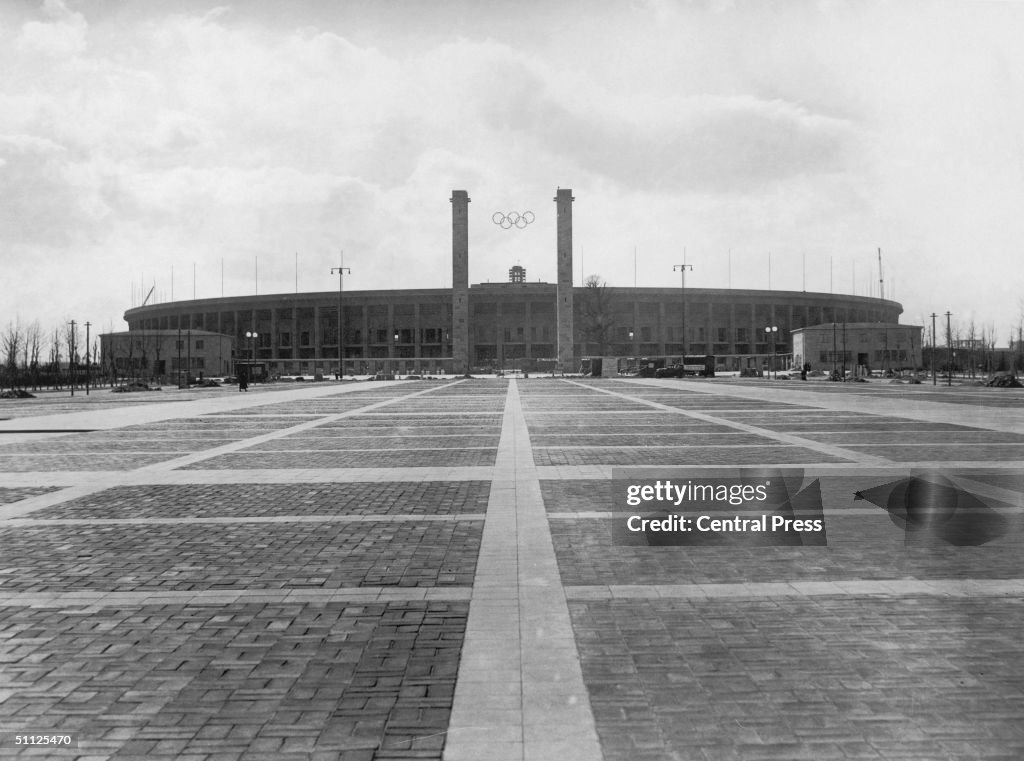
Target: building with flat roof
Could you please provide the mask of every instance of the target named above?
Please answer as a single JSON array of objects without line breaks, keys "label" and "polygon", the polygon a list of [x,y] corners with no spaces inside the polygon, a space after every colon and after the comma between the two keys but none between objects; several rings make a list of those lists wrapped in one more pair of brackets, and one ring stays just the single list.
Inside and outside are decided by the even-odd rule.
[{"label": "building with flat roof", "polygon": [[[180,301],[131,308],[124,314],[131,333],[196,329],[233,337],[235,350],[266,364],[269,374],[334,374],[343,360],[343,374],[390,372],[465,372],[506,368],[575,370],[586,356],[715,355],[724,369],[761,366],[764,356],[793,354],[793,331],[830,322],[896,324],[903,308],[898,302],[871,297],[807,292],[733,289],[586,287],[572,285],[572,190],[558,189],[556,196],[557,226],[555,246],[557,283],[527,282],[524,268],[511,267],[508,282],[468,284],[468,193],[452,191],[452,288],[274,294]],[[779,329],[766,335],[769,326]]]},{"label": "building with flat roof", "polygon": [[897,324],[893,322],[829,322],[792,330],[794,367],[810,366],[809,370],[836,371],[842,373],[850,369],[858,374],[918,369],[923,366],[923,348],[922,343],[923,327]]},{"label": "building with flat roof", "polygon": [[201,329],[143,329],[100,334],[100,372],[109,378],[155,378],[164,381],[186,376],[195,378],[231,375],[234,371],[235,355],[235,342],[232,336]]}]

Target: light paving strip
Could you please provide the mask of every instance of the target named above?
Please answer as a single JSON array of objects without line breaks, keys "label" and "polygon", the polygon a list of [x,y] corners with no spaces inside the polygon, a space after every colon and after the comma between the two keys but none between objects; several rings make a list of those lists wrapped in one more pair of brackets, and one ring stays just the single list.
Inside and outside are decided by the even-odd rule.
[{"label": "light paving strip", "polygon": [[554,551],[516,381],[510,381],[491,494],[483,534],[444,759],[448,761],[550,761],[598,761],[602,756]]},{"label": "light paving strip", "polygon": [[[491,480],[494,472],[493,466],[450,466],[446,467],[360,468],[289,469],[258,470],[250,469],[196,470],[174,471],[159,473],[148,472],[136,478],[126,478],[126,472],[99,471],[93,472],[68,471],[3,473],[4,487],[36,487],[43,483],[49,486],[68,488],[93,481],[102,483],[104,488],[121,485],[242,484],[366,482],[397,482]],[[117,480],[120,475],[126,483]],[[0,519],[4,515],[0,507]],[[96,489],[90,488],[88,494]]]},{"label": "light paving strip", "polygon": [[[735,444],[676,444],[666,445],[645,443],[641,444],[584,445],[535,446],[535,449],[540,450],[566,451],[581,450],[591,451],[596,450],[612,450],[619,451],[623,449],[635,449],[643,451],[650,450],[678,450],[719,448],[726,447],[730,449],[763,449],[765,445],[761,443],[749,444],[745,443]],[[782,447],[789,447],[798,446],[788,443],[778,445]]]},{"label": "light paving strip", "polygon": [[[781,443],[798,446],[862,464],[878,465],[890,463],[887,459],[786,433],[776,431],[691,410],[683,409],[608,389],[598,388],[600,392],[621,398],[631,402],[640,402],[653,408],[707,422],[728,427],[772,439]],[[573,381],[566,381],[584,388],[595,388]]]},{"label": "light paving strip", "polygon": [[258,516],[206,517],[172,518],[79,519],[33,519],[29,518],[11,519],[0,523],[0,528],[15,527],[69,525],[153,525],[166,524],[179,525],[256,523],[263,524],[316,523],[375,523],[483,521],[486,515],[479,513],[463,513],[452,515],[324,515]]},{"label": "light paving strip", "polygon": [[43,592],[0,593],[0,607],[57,608],[73,609],[77,612],[94,612],[103,608],[155,605],[184,605],[246,603],[319,603],[342,602],[464,601],[470,599],[472,591],[469,587],[354,587],[335,589],[286,588],[280,589],[236,590],[223,589],[186,591],[109,592],[84,590],[51,593]]},{"label": "light paving strip", "polygon": [[[491,480],[494,470],[492,466],[459,466],[437,467],[420,466],[397,468],[333,468],[276,470],[228,469],[213,471],[193,470],[158,473],[148,472],[144,478],[129,478],[126,471],[64,471],[3,473],[5,487],[25,487],[43,484],[60,488],[68,488],[96,481],[106,486],[125,485],[211,484],[364,482],[395,481],[412,482],[430,480]],[[537,466],[536,470],[541,480],[574,480],[611,479],[613,469],[650,468],[654,466],[639,466],[590,464],[576,465]],[[809,463],[785,465],[792,468],[804,467],[807,475],[833,475],[860,471],[863,466],[852,463]],[[936,462],[937,468],[1019,470],[1022,464],[1010,462],[958,462]],[[686,465],[686,469],[719,468],[724,466]],[[920,463],[899,463],[898,467],[920,467]],[[57,502],[70,498],[64,494]],[[96,488],[89,488],[85,493],[92,493]],[[0,506],[0,519],[4,516]],[[895,467],[887,461],[887,467]]]},{"label": "light paving strip", "polygon": [[[548,520],[589,520],[593,519],[608,520],[628,519],[633,516],[650,514],[650,510],[639,510],[634,512],[612,511],[548,512]],[[825,508],[833,517],[844,516],[875,516],[880,514],[880,508],[831,508]],[[657,511],[657,515],[662,514]]]},{"label": "light paving strip", "polygon": [[[687,473],[699,473],[701,469],[721,470],[725,466],[719,465],[654,466],[599,465],[566,465],[538,466],[536,470],[541,480],[612,480],[614,470],[661,470],[685,467]],[[805,477],[827,476],[874,475],[877,468],[851,463],[814,463],[810,464],[785,464],[784,468],[803,468]],[[940,470],[947,469],[965,470],[979,469],[1017,472],[1022,468],[1020,463],[987,462],[981,463],[944,462],[937,465]],[[989,486],[993,498],[1012,503],[1019,503],[1020,494]],[[902,468],[909,474],[910,469],[920,467],[918,463],[886,463],[888,469]],[[759,467],[744,464],[743,468]],[[777,463],[770,467],[780,467]],[[979,494],[987,494],[979,489]]]},{"label": "light paving strip", "polygon": [[[423,451],[424,447],[396,447],[392,448],[374,450],[382,453],[382,456],[391,456],[405,451],[419,452]],[[306,448],[305,451],[326,451],[342,453],[346,453],[357,452],[362,453],[368,451],[367,448],[362,447],[358,448],[351,448],[331,447],[323,450],[315,450],[312,448]],[[289,453],[303,450],[297,450],[293,447],[280,449],[264,448],[254,450],[253,454]],[[461,446],[448,448],[461,450],[490,450],[495,448],[492,446]],[[256,442],[250,441],[247,446],[255,446]]]},{"label": "light paving strip", "polygon": [[958,597],[1019,597],[1024,594],[1024,579],[920,579],[812,581],[687,584],[657,585],[590,585],[565,587],[566,597],[571,600],[593,600],[627,598],[723,599],[758,599],[825,596],[874,596],[897,597],[921,596]]}]

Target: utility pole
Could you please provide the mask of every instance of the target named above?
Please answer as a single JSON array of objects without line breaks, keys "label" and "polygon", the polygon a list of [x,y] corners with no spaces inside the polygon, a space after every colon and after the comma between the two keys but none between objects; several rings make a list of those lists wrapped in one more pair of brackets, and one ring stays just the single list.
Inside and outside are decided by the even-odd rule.
[{"label": "utility pole", "polygon": [[833,331],[833,341],[832,364],[832,380],[837,379],[837,361],[838,357],[837,342],[837,326],[835,322],[832,323]]},{"label": "utility pole", "polygon": [[74,361],[75,355],[75,343],[76,323],[73,319],[70,323],[71,329],[69,344],[69,367],[71,394],[72,398],[74,396],[75,386],[75,365]]},{"label": "utility pole", "polygon": [[844,349],[843,360],[843,380],[846,381],[847,361],[847,326],[845,320],[843,323],[843,345]]},{"label": "utility pole", "polygon": [[883,368],[884,374],[887,375],[890,368],[888,342],[888,335],[887,324],[884,330],[884,346],[883,350],[884,354]]},{"label": "utility pole", "polygon": [[86,377],[85,388],[87,396],[90,394],[90,354],[91,350],[90,337],[90,332],[91,322],[87,321],[85,324],[87,331],[86,371]]},{"label": "utility pole", "polygon": [[947,347],[948,363],[947,386],[951,386],[952,373],[953,369],[953,365],[952,361],[953,357],[953,352],[951,336],[951,322],[950,324],[951,313],[947,311],[945,315],[947,318]]},{"label": "utility pole", "polygon": [[935,355],[937,346],[936,333],[936,313],[931,313],[932,323],[932,339],[931,356],[930,356],[933,385],[937,385],[935,361]]},{"label": "utility pole", "polygon": [[878,253],[879,281],[879,299],[885,299],[884,287],[884,283],[882,267],[882,262],[881,251],[880,247],[877,249]]}]

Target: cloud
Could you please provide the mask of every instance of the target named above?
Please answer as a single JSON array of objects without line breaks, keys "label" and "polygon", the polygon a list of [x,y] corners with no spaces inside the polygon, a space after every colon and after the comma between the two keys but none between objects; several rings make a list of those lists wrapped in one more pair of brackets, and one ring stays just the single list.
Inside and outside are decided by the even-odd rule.
[{"label": "cloud", "polygon": [[0,152],[24,154],[28,153],[45,154],[54,154],[63,151],[64,147],[47,138],[25,134],[0,134]]},{"label": "cloud", "polygon": [[82,13],[70,12],[61,0],[45,0],[43,11],[51,20],[46,22],[30,21],[23,24],[14,44],[19,52],[34,53],[55,57],[72,57],[82,53],[86,50],[88,26]]},{"label": "cloud", "polygon": [[[632,282],[631,248],[641,246],[641,272],[670,272],[682,244],[699,263],[693,285],[724,286],[726,266],[704,252],[790,250],[811,252],[903,247],[955,262],[964,250],[997,250],[1011,271],[1022,190],[1020,47],[1013,36],[1021,14],[1007,3],[959,10],[809,0],[780,6],[700,0],[624,4],[504,9],[484,3],[452,24],[442,9],[404,14],[372,3],[360,14],[315,2],[283,10],[254,2],[227,9],[156,3],[101,9],[50,1],[39,10],[0,9],[0,241],[65,268],[86,250],[121,271],[166,270],[184,257],[228,262],[249,273],[258,254],[261,273],[287,272],[296,249],[318,277],[337,264],[337,249],[346,248],[354,288],[445,286],[450,268],[450,189],[471,192],[472,279],[500,278],[519,259],[533,277],[551,278],[551,193],[557,184],[577,192],[577,240],[587,245],[586,268],[620,284]],[[532,229],[507,236],[488,222],[494,210],[530,207],[539,217]],[[924,294],[941,290],[924,272],[915,274]]]},{"label": "cloud", "polygon": [[66,231],[78,212],[76,199],[65,178],[64,148],[48,138],[24,134],[0,135],[0,158],[3,162],[0,185],[0,241],[8,246],[32,243],[53,244],[66,243],[69,239]]},{"label": "cloud", "polygon": [[480,118],[494,131],[507,133],[513,141],[527,141],[547,155],[570,157],[582,171],[600,174],[627,187],[670,189],[685,192],[758,192],[768,184],[796,175],[840,172],[856,139],[855,126],[842,119],[813,113],[804,107],[778,99],[767,100],[750,95],[702,95],[653,98],[643,95],[615,94],[589,82],[572,82],[571,88],[548,85],[560,78],[509,55],[477,68],[478,82],[502,83],[500,87],[479,87],[476,105]]}]

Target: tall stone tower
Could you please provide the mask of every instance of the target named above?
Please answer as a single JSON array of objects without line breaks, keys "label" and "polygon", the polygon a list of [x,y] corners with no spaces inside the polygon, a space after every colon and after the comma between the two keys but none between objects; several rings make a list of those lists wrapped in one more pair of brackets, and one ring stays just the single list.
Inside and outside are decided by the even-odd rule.
[{"label": "tall stone tower", "polygon": [[557,279],[556,290],[557,340],[558,368],[564,372],[573,370],[575,365],[573,330],[573,303],[572,222],[572,204],[574,200],[571,189],[558,188],[555,199],[557,211]]},{"label": "tall stone tower", "polygon": [[452,292],[452,345],[453,371],[457,376],[469,373],[469,334],[468,315],[469,311],[468,298],[469,291],[468,274],[468,204],[471,200],[466,190],[453,190],[450,200],[452,204],[452,240],[453,252],[452,265],[453,269]]}]

